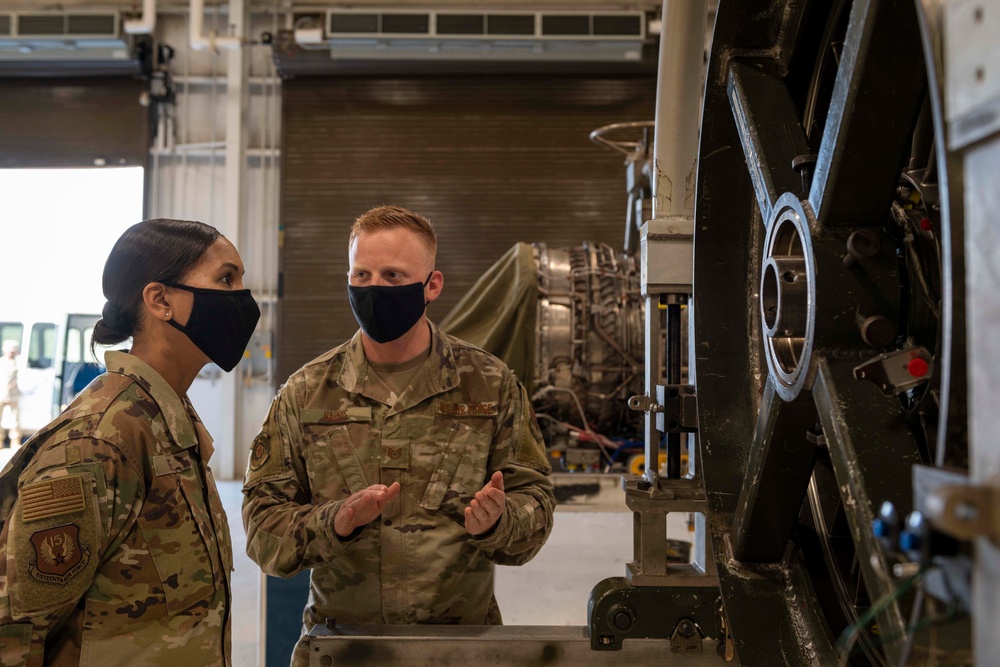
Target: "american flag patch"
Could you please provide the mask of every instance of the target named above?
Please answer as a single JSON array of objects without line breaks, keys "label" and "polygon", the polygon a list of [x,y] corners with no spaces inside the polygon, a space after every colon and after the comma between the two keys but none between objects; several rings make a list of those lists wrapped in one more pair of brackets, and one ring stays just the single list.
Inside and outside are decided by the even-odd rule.
[{"label": "american flag patch", "polygon": [[22,510],[22,519],[26,522],[34,521],[83,511],[85,507],[85,502],[81,475],[72,476],[43,481],[24,487],[21,492]]}]

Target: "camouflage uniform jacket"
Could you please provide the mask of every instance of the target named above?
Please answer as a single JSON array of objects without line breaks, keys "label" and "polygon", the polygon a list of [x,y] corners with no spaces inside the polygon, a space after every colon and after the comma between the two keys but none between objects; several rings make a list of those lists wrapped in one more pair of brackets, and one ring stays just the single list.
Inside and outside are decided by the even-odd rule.
[{"label": "camouflage uniform jacket", "polygon": [[[396,398],[368,369],[360,334],[298,370],[279,391],[252,449],[244,486],[243,514],[249,556],[268,574],[287,577],[311,568],[311,593],[305,613],[305,631],[330,616],[339,622],[373,624],[452,623],[475,624],[501,623],[493,592],[493,563],[519,566],[537,554],[552,528],[554,498],[549,466],[540,433],[523,386],[500,360],[431,326],[431,353],[406,389]],[[344,540],[335,535],[333,519],[344,498],[375,483],[389,485],[398,480],[402,491],[377,519]],[[498,469],[504,476],[507,507],[492,532],[473,538],[464,528],[464,507]]]},{"label": "camouflage uniform jacket", "polygon": [[181,399],[153,369],[135,357],[121,352],[107,352],[108,373],[96,378],[65,411],[23,447],[0,476],[0,663],[4,665],[230,665],[230,578],[232,551],[226,517],[207,461],[212,451],[212,441],[186,398]]}]

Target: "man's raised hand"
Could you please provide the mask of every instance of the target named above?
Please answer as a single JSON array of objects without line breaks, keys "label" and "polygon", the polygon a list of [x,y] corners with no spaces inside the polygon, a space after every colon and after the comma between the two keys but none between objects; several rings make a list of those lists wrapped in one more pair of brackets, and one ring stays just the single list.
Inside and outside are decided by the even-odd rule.
[{"label": "man's raised hand", "polygon": [[339,508],[334,520],[334,528],[337,535],[343,538],[347,537],[359,527],[367,524],[379,516],[389,502],[398,496],[400,491],[400,486],[398,482],[394,482],[391,486],[376,484],[355,493],[348,497]]},{"label": "man's raised hand", "polygon": [[502,472],[496,471],[485,486],[475,494],[475,497],[465,509],[465,524],[467,532],[473,535],[480,535],[492,529],[502,515],[505,505],[505,494]]}]

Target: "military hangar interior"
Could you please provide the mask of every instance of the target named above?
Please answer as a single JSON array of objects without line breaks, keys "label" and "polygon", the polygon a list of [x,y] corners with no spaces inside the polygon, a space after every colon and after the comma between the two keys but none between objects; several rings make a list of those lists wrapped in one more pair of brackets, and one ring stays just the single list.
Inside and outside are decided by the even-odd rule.
[{"label": "military hangar interior", "polygon": [[[990,216],[1000,203],[1000,77],[997,72],[998,0],[792,0],[536,1],[108,0],[0,1],[0,200],[15,196],[4,171],[141,168],[141,216],[195,219],[214,225],[238,247],[262,315],[245,357],[232,375],[208,365],[189,394],[216,441],[212,462],[229,516],[235,548],[233,665],[285,665],[299,632],[306,582],[265,577],[242,553],[241,484],[255,434],[279,385],[300,366],[352,336],[357,328],[345,292],[349,223],[380,203],[414,208],[435,222],[447,290],[427,310],[432,322],[503,359],[527,387],[553,469],[558,504],[552,538],[528,567],[496,569],[504,626],[316,626],[308,639],[311,665],[996,665],[1000,657],[1000,446],[996,441],[1000,393],[1000,230]],[[17,324],[6,294],[0,312],[3,337],[50,325],[55,354],[30,356],[27,368],[60,367],[52,417],[72,396],[70,343],[93,327],[92,305],[62,305],[40,325]],[[2,232],[39,227],[37,242],[4,251],[73,279],[73,266],[50,267],[44,221],[5,214]],[[51,296],[8,268],[6,288],[43,303]],[[109,203],[81,198],[77,206],[102,211]]]}]

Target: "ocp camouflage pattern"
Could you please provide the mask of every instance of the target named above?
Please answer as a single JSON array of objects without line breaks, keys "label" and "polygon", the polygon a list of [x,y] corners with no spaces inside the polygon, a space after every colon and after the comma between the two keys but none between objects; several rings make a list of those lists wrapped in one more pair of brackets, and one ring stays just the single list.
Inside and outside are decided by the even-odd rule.
[{"label": "ocp camouflage pattern", "polygon": [[[493,593],[493,564],[520,565],[532,559],[551,532],[554,502],[548,458],[524,387],[500,360],[431,326],[432,340],[429,357],[398,397],[367,366],[360,334],[301,368],[282,386],[254,443],[244,483],[243,515],[249,556],[268,574],[287,577],[311,568],[310,598],[304,613],[304,633],[328,617],[344,623],[387,624],[494,624],[502,622]],[[343,540],[334,533],[333,518],[347,496],[376,483],[389,485],[398,480],[402,491],[379,518]],[[507,505],[497,525],[489,534],[473,538],[464,528],[464,509],[495,471],[503,471]],[[308,664],[301,640],[292,664]]]},{"label": "ocp camouflage pattern", "polygon": [[151,367],[126,352],[107,352],[108,372],[94,380],[65,412],[22,447],[0,476],[0,666],[77,665],[109,667],[117,665],[230,665],[230,579],[232,552],[227,521],[208,462],[213,442],[187,399],[181,399]]}]

